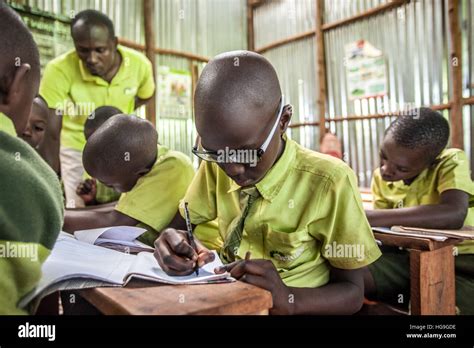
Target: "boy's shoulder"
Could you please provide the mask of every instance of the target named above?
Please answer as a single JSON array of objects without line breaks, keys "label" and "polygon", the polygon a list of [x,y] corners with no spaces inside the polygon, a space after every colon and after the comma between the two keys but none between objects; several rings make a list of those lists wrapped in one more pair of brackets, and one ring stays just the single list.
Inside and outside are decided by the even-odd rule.
[{"label": "boy's shoulder", "polygon": [[296,148],[295,157],[294,168],[296,171],[305,172],[315,177],[315,179],[324,179],[329,181],[336,182],[350,175],[354,175],[352,169],[343,161],[337,158],[308,149],[296,143],[295,144],[295,150]]},{"label": "boy's shoulder", "polygon": [[147,57],[142,53],[136,50],[122,45],[118,45],[118,49],[121,54],[126,58],[130,59],[132,63],[137,64],[135,63],[151,64]]},{"label": "boy's shoulder", "polygon": [[453,148],[448,148],[450,149],[445,149],[438,155],[437,159],[437,163],[444,163],[454,161],[463,160],[467,160],[467,157],[465,152],[461,149]]},{"label": "boy's shoulder", "polygon": [[158,148],[157,161],[155,165],[159,165],[165,163],[173,162],[173,163],[181,168],[185,167],[194,170],[191,161],[188,156],[181,152],[173,150],[171,150],[165,146],[161,145]]}]

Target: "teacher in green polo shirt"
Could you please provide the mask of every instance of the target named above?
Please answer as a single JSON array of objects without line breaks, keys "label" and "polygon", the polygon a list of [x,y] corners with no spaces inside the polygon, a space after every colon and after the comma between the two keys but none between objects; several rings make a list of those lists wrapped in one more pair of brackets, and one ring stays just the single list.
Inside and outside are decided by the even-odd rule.
[{"label": "teacher in green polo shirt", "polygon": [[83,130],[86,119],[96,108],[106,105],[117,107],[124,113],[129,114],[152,98],[155,88],[151,63],[144,55],[134,50],[119,45],[112,21],[103,13],[93,10],[85,10],[76,15],[71,24],[71,35],[76,48],[50,61],[45,69],[40,88],[40,94],[48,103],[52,127],[48,130],[42,147],[40,151],[54,169],[59,169],[59,161],[66,195],[66,207],[84,207],[82,199],[75,194],[77,186],[83,178],[82,153],[86,141]]}]

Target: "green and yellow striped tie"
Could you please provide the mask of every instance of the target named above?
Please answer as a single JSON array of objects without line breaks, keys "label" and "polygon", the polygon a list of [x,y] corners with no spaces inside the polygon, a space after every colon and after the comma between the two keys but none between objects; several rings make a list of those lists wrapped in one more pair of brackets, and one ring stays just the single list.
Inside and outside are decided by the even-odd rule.
[{"label": "green and yellow striped tie", "polygon": [[241,242],[246,218],[252,205],[260,196],[260,195],[256,187],[251,187],[249,188],[241,189],[241,195],[240,204],[242,211],[242,213],[236,224],[232,224],[235,226],[231,232],[226,239],[223,247],[221,250],[221,257],[229,262],[234,261],[238,251]]}]

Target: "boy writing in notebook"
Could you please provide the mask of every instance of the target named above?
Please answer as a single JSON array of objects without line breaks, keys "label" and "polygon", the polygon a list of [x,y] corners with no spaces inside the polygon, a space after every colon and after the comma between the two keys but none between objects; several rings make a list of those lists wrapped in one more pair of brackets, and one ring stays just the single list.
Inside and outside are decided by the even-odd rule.
[{"label": "boy writing in notebook", "polygon": [[154,127],[150,122],[134,116],[119,114],[109,119],[90,136],[86,144],[83,155],[83,162],[85,170],[93,177],[107,186],[113,188],[122,194],[118,204],[108,210],[67,210],[65,216],[64,230],[68,232],[79,230],[111,226],[126,225],[130,226],[141,225],[149,231],[142,237],[142,241],[152,244],[157,236],[157,232],[170,224],[178,209],[178,205],[194,175],[194,171],[190,160],[183,154],[157,145],[157,133]]},{"label": "boy writing in notebook", "polygon": [[[94,178],[89,177],[79,184],[76,190],[76,194],[81,198],[82,198],[86,206],[95,206],[115,202],[120,198],[120,193],[114,189],[106,186],[99,181],[99,182]],[[111,106],[103,106],[96,109],[87,119],[84,125],[84,133],[86,142],[94,132],[106,121],[115,115],[123,113],[118,108]]]},{"label": "boy writing in notebook", "polygon": [[[365,211],[371,226],[388,226],[399,225],[438,229],[458,229],[466,225],[474,226],[474,186],[470,176],[469,165],[465,153],[459,149],[445,149],[449,139],[449,125],[445,118],[439,113],[427,108],[418,108],[409,115],[400,116],[387,128],[380,150],[381,166],[374,173],[372,184],[375,210]],[[366,273],[366,292],[368,297],[395,304],[399,304],[400,293],[404,298],[409,299],[409,259],[406,251],[401,251],[397,248],[384,247],[382,257],[367,268],[371,271]],[[456,302],[462,314],[474,314],[474,241],[466,241],[455,247],[456,291]]]},{"label": "boy writing in notebook", "polygon": [[[41,277],[41,266],[51,251],[62,224],[63,203],[59,182],[55,174],[33,149],[23,141],[17,138],[15,133],[22,134],[26,127],[34,98],[38,91],[40,75],[40,66],[38,50],[31,35],[16,13],[7,6],[4,2],[0,1],[0,120],[2,126],[0,130],[0,251],[0,314],[27,314],[26,310],[18,307],[19,300],[36,286]],[[10,130],[8,135],[3,129]]]},{"label": "boy writing in notebook", "polygon": [[[194,151],[203,161],[183,200],[188,202],[191,222],[198,225],[217,218],[219,225],[218,237],[225,242],[220,252],[227,265],[218,272],[227,271],[236,278],[269,290],[273,296],[272,314],[307,313],[330,314],[349,314],[359,311],[363,301],[363,280],[361,268],[376,260],[380,254],[364,214],[354,174],[341,160],[305,149],[286,137],[285,132],[292,114],[291,106],[285,103],[275,70],[263,56],[248,51],[235,51],[219,55],[207,64],[198,82],[195,94],[196,127],[200,137]],[[189,274],[212,259],[212,253],[195,237],[196,250],[191,247],[183,225],[176,220],[175,228],[165,229],[155,243],[155,256],[161,266],[168,274],[179,275]],[[352,251],[338,254],[337,249],[345,246]],[[252,255],[252,260],[244,260],[248,250]]]}]

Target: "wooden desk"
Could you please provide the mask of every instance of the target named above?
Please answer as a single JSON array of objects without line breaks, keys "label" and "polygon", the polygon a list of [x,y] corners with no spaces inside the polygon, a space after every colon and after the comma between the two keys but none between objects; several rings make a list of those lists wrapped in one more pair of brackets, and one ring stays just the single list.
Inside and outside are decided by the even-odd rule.
[{"label": "wooden desk", "polygon": [[272,305],[272,297],[270,292],[242,282],[196,285],[167,285],[135,280],[123,288],[96,288],[82,290],[78,293],[103,314],[114,315],[237,315],[267,314]]},{"label": "wooden desk", "polygon": [[460,241],[456,239],[448,239],[444,242],[440,242],[427,239],[408,236],[389,235],[384,233],[374,232],[375,238],[381,241],[383,245],[403,247],[409,250],[410,262],[410,280],[411,314],[416,315],[455,315],[455,273],[454,264],[453,245],[458,244]]}]

